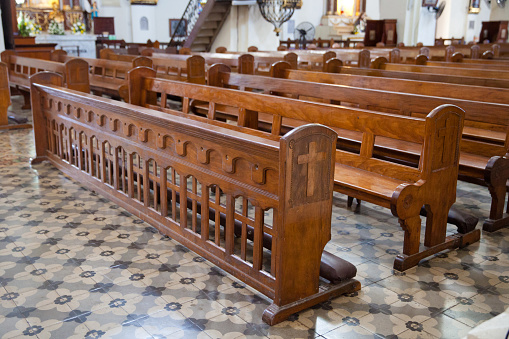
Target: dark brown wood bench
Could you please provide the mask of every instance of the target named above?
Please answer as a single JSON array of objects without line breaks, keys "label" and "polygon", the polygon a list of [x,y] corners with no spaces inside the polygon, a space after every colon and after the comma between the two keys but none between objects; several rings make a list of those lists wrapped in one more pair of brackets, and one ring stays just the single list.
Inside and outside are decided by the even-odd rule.
[{"label": "dark brown wood bench", "polygon": [[77,58],[63,63],[40,59],[17,56],[13,50],[8,50],[1,53],[0,58],[8,67],[9,71],[9,78],[10,86],[15,88],[16,91],[23,95],[24,99],[24,104],[23,109],[30,109],[30,76],[38,72],[45,71],[50,71],[63,75],[66,87],[83,92],[90,92],[90,85],[88,73],[88,63],[82,59]]},{"label": "dark brown wood bench", "polygon": [[[325,126],[309,125],[295,130],[278,140],[270,140],[120,102],[62,88],[59,75],[38,74],[32,78],[33,109],[37,158],[32,163],[48,160],[63,172],[101,194],[154,226],[160,231],[176,240],[272,299],[273,303],[264,311],[263,320],[271,326],[283,321],[293,314],[334,297],[360,290],[360,283],[351,277],[337,284],[321,283],[319,276],[322,252],[331,235],[332,189],[335,149],[337,134]],[[270,252],[263,247],[265,234],[272,236]],[[241,236],[235,237],[235,226],[240,222]],[[252,242],[248,238],[248,226],[253,230]],[[224,214],[225,226],[220,226],[220,214]]]},{"label": "dark brown wood bench", "polygon": [[[260,94],[163,80],[154,78],[155,72],[147,68],[137,68],[129,73],[130,99],[132,103],[169,113],[187,117],[259,136],[278,138],[284,131],[282,127],[295,121],[299,123],[310,121],[326,125],[339,131],[357,135],[357,140],[361,140],[360,152],[337,149],[334,189],[350,196],[371,202],[390,209],[399,220],[405,232],[403,251],[395,260],[395,268],[401,270],[414,266],[423,258],[442,250],[466,245],[479,239],[479,231],[447,237],[445,233],[448,212],[455,200],[456,185],[458,166],[459,142],[463,125],[464,112],[454,106],[440,106],[423,119],[379,113]],[[420,166],[417,168],[385,159],[374,158],[374,139],[385,138],[412,143],[420,146]],[[432,211],[432,216],[427,219],[424,249],[420,249],[420,238],[421,220],[419,215],[422,205]],[[238,114],[235,125],[218,121],[224,118],[218,110],[222,107],[234,107]],[[169,108],[166,98],[171,95],[183,98],[182,114]],[[208,102],[206,117],[192,115],[193,101]],[[259,128],[260,124],[267,123],[269,132]],[[155,94],[163,98],[157,104]],[[340,137],[339,143],[346,140]]]}]

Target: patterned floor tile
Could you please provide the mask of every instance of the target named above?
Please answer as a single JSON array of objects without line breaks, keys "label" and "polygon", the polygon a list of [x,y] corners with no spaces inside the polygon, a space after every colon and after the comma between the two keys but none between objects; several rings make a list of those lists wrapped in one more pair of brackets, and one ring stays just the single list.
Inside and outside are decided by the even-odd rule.
[{"label": "patterned floor tile", "polygon": [[[393,271],[394,258],[402,251],[403,231],[390,210],[366,203],[347,209],[345,196],[334,192],[331,238],[325,249],[356,265],[362,290],[323,303],[294,315],[277,326],[269,326],[262,322],[262,314],[272,301],[175,241],[158,233],[156,229],[104,198],[62,174],[47,162],[30,167],[28,159],[34,152],[31,130],[0,132],[0,301],[0,337],[30,336],[41,338],[201,338],[393,338],[461,338],[472,327],[505,310],[509,305],[509,230],[483,234],[480,242],[459,250],[447,251],[423,260],[418,266],[403,272]],[[475,185],[459,182],[457,207],[481,218],[480,224],[487,217],[490,201],[488,191]],[[449,224],[448,232],[456,229]]]}]

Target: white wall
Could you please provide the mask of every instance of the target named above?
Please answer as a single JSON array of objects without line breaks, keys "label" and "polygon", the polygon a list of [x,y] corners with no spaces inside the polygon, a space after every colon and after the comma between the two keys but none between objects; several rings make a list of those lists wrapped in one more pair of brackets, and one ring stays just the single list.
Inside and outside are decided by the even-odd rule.
[{"label": "white wall", "polygon": [[[99,7],[99,16],[111,16],[115,18],[115,30],[117,39],[123,39],[127,42],[146,42],[147,38],[153,41],[167,42],[170,40],[169,31],[169,19],[180,19],[188,3],[186,0],[160,0],[157,5],[153,6],[143,5],[130,5],[130,0],[119,0],[119,6],[102,6],[102,0],[97,0]],[[141,32],[139,29],[139,17],[146,16],[149,20],[149,32]]]},{"label": "white wall", "polygon": [[437,25],[436,38],[449,38],[454,37],[456,38],[465,37],[468,23],[468,14],[469,0],[440,0],[446,3],[446,6],[441,16],[437,21]]},{"label": "white wall", "polygon": [[[274,30],[274,26],[265,20],[261,14],[258,5],[252,5],[248,6],[234,6],[221,31],[213,45],[211,50],[214,51],[218,46],[223,46],[232,51],[247,51],[248,46],[257,46],[260,50],[271,51],[275,51],[279,45],[279,40],[293,39],[293,33],[288,33],[288,23],[283,24],[282,28],[282,32],[278,38]],[[311,23],[316,27],[320,24],[320,20],[325,13],[325,0],[321,0],[314,2],[309,0],[303,2],[303,6],[300,10],[296,10],[291,19],[297,25],[302,22],[306,21]]]},{"label": "white wall", "polygon": [[120,0],[120,6],[110,7],[102,6],[102,0],[96,0],[98,4],[98,16],[105,17],[115,17],[115,34],[118,39],[123,39],[127,42],[132,42],[131,12],[130,2],[126,0]]},{"label": "white wall", "polygon": [[380,18],[380,0],[366,0],[366,15],[367,15],[369,19],[375,20],[379,20]]},{"label": "white wall", "polygon": [[501,8],[496,4],[496,0],[492,0],[491,7],[491,14],[489,18],[489,21],[496,21],[509,20],[509,3],[506,2],[506,4],[505,8]]},{"label": "white wall", "polygon": [[417,33],[417,37],[414,41],[407,43],[410,45],[414,45],[418,42],[422,42],[425,45],[434,45],[435,40],[435,33],[436,25],[437,21],[435,11],[429,10],[425,7],[420,7],[419,12],[419,20]]},{"label": "white wall", "polygon": [[[405,37],[405,26],[408,8],[407,0],[380,0],[380,20],[387,19],[397,19],[397,26],[398,42],[404,41]],[[413,0],[408,0],[409,1]]]},{"label": "white wall", "polygon": [[[466,27],[465,40],[466,42],[473,41],[479,41],[479,37],[482,26],[482,21],[490,21],[490,8],[485,1],[480,1],[480,12],[477,14],[468,14],[467,18]],[[474,28],[472,29],[469,28],[469,24],[470,20],[474,22]],[[494,0],[492,3],[491,7],[498,7]],[[509,13],[508,16],[506,19],[509,19]]]},{"label": "white wall", "polygon": [[0,12],[0,52],[4,51],[5,49],[5,44],[4,40],[3,27],[1,13],[1,9]]}]

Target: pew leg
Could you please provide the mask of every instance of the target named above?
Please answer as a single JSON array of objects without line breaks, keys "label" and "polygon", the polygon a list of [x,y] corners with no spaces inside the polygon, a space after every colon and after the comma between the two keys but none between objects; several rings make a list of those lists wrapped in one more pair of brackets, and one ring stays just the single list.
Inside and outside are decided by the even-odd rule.
[{"label": "pew leg", "polygon": [[425,234],[424,245],[427,247],[431,247],[444,242],[446,237],[447,222],[448,212],[448,208],[442,205],[437,205],[432,207],[427,205],[425,207],[427,213]]},{"label": "pew leg", "polygon": [[404,241],[403,254],[407,255],[411,255],[415,254],[419,252],[420,242],[421,219],[419,215],[403,220],[401,219],[399,220],[400,224],[404,231]]},{"label": "pew leg", "polygon": [[24,99],[24,103],[22,107],[20,108],[25,109],[31,109],[31,103],[30,96],[30,92],[22,90],[20,92],[22,95]]},{"label": "pew leg", "polygon": [[6,107],[0,107],[0,126],[7,125],[8,125],[8,117],[7,113],[8,111],[8,106]]},{"label": "pew leg", "polygon": [[[441,223],[446,225],[447,215],[448,210],[444,212],[439,209],[435,209],[427,208],[428,218],[434,220],[427,220],[425,243],[428,247],[420,251],[420,228],[421,224],[419,215],[405,220],[400,219],[400,223],[405,232],[404,247],[403,254],[397,256],[394,262],[394,270],[404,271],[417,265],[420,260],[447,249],[461,248],[467,246],[472,243],[479,241],[480,237],[480,230],[476,229],[465,234],[456,234],[446,237],[444,228],[443,232],[439,227],[430,227],[430,223],[435,223],[442,219]],[[431,234],[436,231],[439,234]]]},{"label": "pew leg", "polygon": [[[485,181],[488,187],[492,200],[489,218],[485,222],[483,226],[483,231],[492,232],[505,227],[509,226],[509,214],[503,212],[506,207],[507,185],[507,181],[509,178],[509,159],[505,157],[492,157],[488,163],[485,173]],[[509,211],[509,199],[507,203],[508,213]]]},{"label": "pew leg", "polygon": [[[356,202],[357,204],[355,208],[354,213],[358,213],[360,212],[361,202],[363,200],[357,199],[356,198]],[[354,198],[350,196],[348,196],[347,201],[347,206],[348,208],[352,207]]]}]

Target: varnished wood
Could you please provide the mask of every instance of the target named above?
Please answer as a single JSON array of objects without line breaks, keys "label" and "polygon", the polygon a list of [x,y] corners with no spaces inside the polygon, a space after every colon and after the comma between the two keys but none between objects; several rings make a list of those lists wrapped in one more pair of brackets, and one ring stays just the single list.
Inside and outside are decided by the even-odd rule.
[{"label": "varnished wood", "polygon": [[[337,133],[323,126],[311,125],[298,128],[276,141],[254,136],[209,124],[73,91],[52,85],[42,85],[47,81],[51,83],[58,82],[58,76],[37,75],[32,78],[32,102],[36,132],[36,158],[33,163],[47,159],[59,169],[150,223],[158,229],[274,300],[264,315],[263,320],[272,325],[285,320],[289,315],[341,294],[358,290],[361,285],[351,278],[339,284],[322,287],[319,282],[320,260],[325,245],[330,239],[333,171]],[[253,258],[242,258],[234,254],[233,221],[239,217],[255,228]],[[210,224],[209,207],[223,210],[226,217],[225,243],[209,241],[209,230],[219,234],[220,220]],[[200,230],[189,224],[198,213],[198,209],[188,209],[181,203],[179,217],[175,213],[176,189],[181,200],[190,199],[201,203],[202,223]],[[255,215],[253,220],[235,210],[234,200],[238,196],[255,207]],[[326,156],[310,159],[311,163],[299,165],[297,159],[308,154],[310,144]],[[149,176],[159,184],[160,204],[152,205],[154,190],[150,188]],[[272,236],[271,252],[261,250],[261,236],[266,232]],[[194,189],[188,189],[185,178],[197,179],[201,192],[198,196]],[[307,180],[316,180],[314,194],[306,194]],[[320,174],[311,178],[307,172],[310,164],[319,168]],[[225,195],[227,204],[219,206],[219,195]],[[115,184],[110,184],[109,173],[115,176]],[[95,170],[99,164],[109,164],[102,170]],[[265,213],[272,213],[273,218],[265,218]],[[264,261],[270,261],[270,266],[263,265]],[[215,197],[208,195],[211,189]]]},{"label": "varnished wood", "polygon": [[[509,90],[451,84],[438,83],[337,74],[328,74],[288,70],[278,73],[286,78],[317,82],[341,84],[349,86],[360,87],[343,93],[348,93],[347,102],[361,103],[372,109],[389,109],[390,113],[416,114],[417,108],[424,101],[429,101],[432,107],[434,102],[451,103],[463,108],[466,112],[459,173],[461,179],[487,186],[492,196],[492,201],[489,217],[485,224],[485,230],[494,229],[490,225],[496,223],[498,229],[504,225],[509,226],[509,219],[504,211],[506,198],[505,183],[509,177],[509,170],[506,155],[509,149],[509,123],[506,112],[509,105]],[[385,92],[388,88],[398,92],[407,93],[412,96],[399,98],[398,94]],[[368,88],[377,89],[369,95],[362,95]],[[306,88],[306,92],[309,96],[313,86]],[[497,180],[489,179],[496,176]],[[444,99],[443,95],[449,96]]]},{"label": "varnished wood", "polygon": [[57,62],[46,60],[23,57],[18,56],[14,51],[3,51],[0,56],[2,61],[7,65],[9,72],[9,79],[10,85],[17,88],[23,94],[25,102],[22,109],[30,109],[30,97],[29,93],[30,85],[30,76],[41,71],[49,71],[63,75],[65,87],[84,92],[90,92],[88,70],[88,63],[81,59],[70,60],[64,63]]},{"label": "varnished wood", "polygon": [[[361,140],[367,142],[365,150],[360,155],[346,150],[338,150],[335,171],[335,189],[341,192],[391,209],[394,215],[399,217],[407,235],[402,252],[410,257],[419,253],[419,229],[407,227],[408,221],[419,219],[420,208],[424,205],[430,205],[435,212],[433,222],[428,226],[431,230],[425,239],[425,244],[432,248],[445,241],[445,228],[448,210],[455,200],[455,192],[457,173],[458,150],[463,121],[463,112],[452,106],[443,106],[435,110],[424,120],[408,117],[383,114],[353,109],[276,97],[267,97],[259,94],[183,84],[151,78],[147,78],[138,85],[132,84],[137,91],[141,87],[143,91],[153,91],[214,104],[203,107],[205,116],[214,119],[226,113],[225,119],[233,119],[237,108],[259,112],[258,129],[271,131],[267,136],[277,137],[286,132],[281,122],[284,118],[288,125],[297,120],[295,127],[300,125],[299,121],[311,121],[329,126],[349,136],[354,135],[372,134],[378,138],[390,138],[420,145],[420,161],[418,169],[372,157],[373,137],[368,137]],[[258,135],[262,135],[259,131],[246,126],[239,120],[235,129]],[[168,113],[179,115],[173,111],[139,101],[135,104],[163,110]],[[439,154],[454,154],[444,162]],[[446,133],[452,133],[447,136],[437,133],[445,127]],[[190,116],[191,111],[187,110],[185,116]],[[437,196],[441,197],[440,203],[435,200]],[[131,72],[140,72],[141,68]],[[342,137],[338,141],[341,146]]]}]

